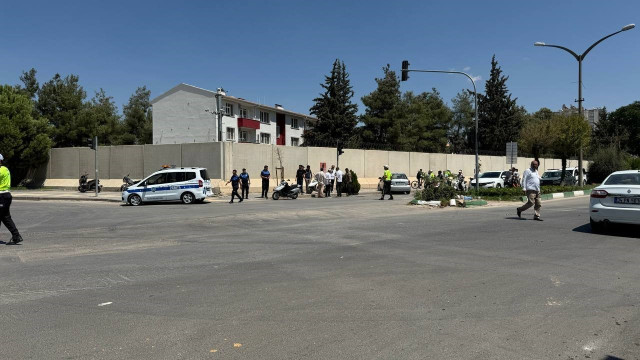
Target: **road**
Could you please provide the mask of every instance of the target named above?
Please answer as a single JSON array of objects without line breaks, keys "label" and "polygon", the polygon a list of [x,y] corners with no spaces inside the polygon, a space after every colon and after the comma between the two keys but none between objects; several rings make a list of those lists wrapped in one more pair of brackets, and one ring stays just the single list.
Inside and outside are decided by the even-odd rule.
[{"label": "road", "polygon": [[[543,223],[515,218],[514,206],[467,209],[429,209],[407,206],[408,196],[382,202],[372,195],[338,199],[259,200],[253,198],[241,204],[209,203],[198,205],[164,204],[133,207],[109,203],[15,201],[11,211],[26,240],[22,246],[0,246],[0,321],[3,331],[0,359],[572,359],[640,359],[640,258],[638,229],[625,229],[613,235],[590,234],[588,223],[588,197],[543,202]],[[2,227],[1,240],[9,235]]]}]

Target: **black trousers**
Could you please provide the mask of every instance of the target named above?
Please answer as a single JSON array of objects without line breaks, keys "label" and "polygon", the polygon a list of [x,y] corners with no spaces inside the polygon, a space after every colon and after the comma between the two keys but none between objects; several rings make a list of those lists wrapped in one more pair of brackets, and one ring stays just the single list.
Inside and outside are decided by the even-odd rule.
[{"label": "black trousers", "polygon": [[337,196],[340,197],[342,196],[342,182],[336,182],[336,186]]},{"label": "black trousers", "polygon": [[241,196],[238,193],[238,187],[234,187],[232,192],[232,196],[231,201],[232,202],[234,201],[234,197],[239,197],[237,198],[241,201],[243,200]]},{"label": "black trousers", "polygon": [[269,184],[269,180],[262,179],[262,190],[261,197],[265,197],[268,198]]},{"label": "black trousers", "polygon": [[242,186],[241,193],[243,198],[248,199],[249,189],[249,185],[247,184],[243,184]]},{"label": "black trousers", "polygon": [[393,198],[393,196],[391,193],[391,181],[384,181],[383,188],[382,197],[380,198],[384,198],[384,196],[388,194],[391,197],[389,198]]},{"label": "black trousers", "polygon": [[13,221],[11,217],[10,211],[10,207],[12,202],[12,197],[10,193],[6,192],[7,193],[0,193],[0,223],[5,225],[11,233],[14,238],[20,236],[19,232]]}]

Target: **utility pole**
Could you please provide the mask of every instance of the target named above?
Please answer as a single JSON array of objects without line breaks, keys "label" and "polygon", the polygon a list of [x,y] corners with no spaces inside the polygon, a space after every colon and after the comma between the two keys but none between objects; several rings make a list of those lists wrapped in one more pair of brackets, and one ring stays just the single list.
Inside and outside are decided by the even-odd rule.
[{"label": "utility pole", "polygon": [[98,155],[98,138],[96,135],[93,140],[94,147],[95,163],[95,193],[96,197],[98,197],[99,191],[99,176]]}]

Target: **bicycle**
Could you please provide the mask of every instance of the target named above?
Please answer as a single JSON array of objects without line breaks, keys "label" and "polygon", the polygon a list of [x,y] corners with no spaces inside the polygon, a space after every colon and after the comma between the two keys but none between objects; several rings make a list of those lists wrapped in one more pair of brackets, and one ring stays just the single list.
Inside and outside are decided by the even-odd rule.
[{"label": "bicycle", "polygon": [[417,180],[411,182],[411,188],[413,189],[417,189],[422,187]]}]

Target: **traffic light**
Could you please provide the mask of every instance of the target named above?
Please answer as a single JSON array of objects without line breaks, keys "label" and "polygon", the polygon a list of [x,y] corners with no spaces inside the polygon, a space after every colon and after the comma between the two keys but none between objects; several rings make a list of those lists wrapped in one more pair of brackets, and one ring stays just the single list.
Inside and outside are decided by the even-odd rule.
[{"label": "traffic light", "polygon": [[338,156],[342,155],[344,153],[342,145],[338,145],[337,149],[338,153]]},{"label": "traffic light", "polygon": [[89,138],[88,137],[87,142],[88,147],[94,150],[96,149],[97,145],[94,140],[96,139],[94,138]]},{"label": "traffic light", "polygon": [[409,67],[410,64],[409,64],[408,60],[403,60],[402,62],[401,81],[407,81],[409,77],[408,73]]}]

